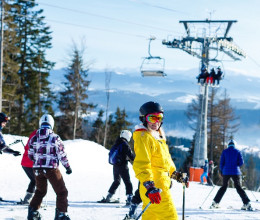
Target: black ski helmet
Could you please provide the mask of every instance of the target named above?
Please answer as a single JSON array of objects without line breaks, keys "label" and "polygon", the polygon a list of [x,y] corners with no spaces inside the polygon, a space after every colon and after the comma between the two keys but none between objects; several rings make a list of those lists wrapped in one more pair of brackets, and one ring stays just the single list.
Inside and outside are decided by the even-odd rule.
[{"label": "black ski helmet", "polygon": [[151,113],[164,113],[164,111],[162,107],[161,107],[159,103],[151,101],[145,103],[140,107],[139,112],[139,118],[141,122],[142,122],[144,126],[147,126],[147,123],[145,118],[146,116],[147,115]]},{"label": "black ski helmet", "polygon": [[2,112],[1,114],[0,112],[0,123],[5,122],[6,122],[11,119],[6,115],[6,114]]}]

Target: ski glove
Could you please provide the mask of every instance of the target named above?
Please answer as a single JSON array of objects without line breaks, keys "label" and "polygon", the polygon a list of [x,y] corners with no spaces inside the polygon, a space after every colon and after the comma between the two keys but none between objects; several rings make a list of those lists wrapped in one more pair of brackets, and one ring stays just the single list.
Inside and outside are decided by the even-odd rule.
[{"label": "ski glove", "polygon": [[18,151],[14,151],[11,153],[15,156],[20,156],[22,154]]},{"label": "ski glove", "polygon": [[182,172],[174,171],[171,176],[171,178],[176,180],[176,181],[180,183],[184,183],[187,188],[189,187],[189,180],[188,176],[183,177],[183,173]]},{"label": "ski glove", "polygon": [[154,186],[154,182],[152,181],[147,181],[143,183],[143,184],[147,190],[146,194],[145,194],[150,200],[152,204],[157,203],[155,204],[159,204],[161,200],[161,197],[160,192],[162,191]]},{"label": "ski glove", "polygon": [[72,169],[69,167],[67,167],[66,170],[66,174],[68,174],[68,175],[72,173]]}]

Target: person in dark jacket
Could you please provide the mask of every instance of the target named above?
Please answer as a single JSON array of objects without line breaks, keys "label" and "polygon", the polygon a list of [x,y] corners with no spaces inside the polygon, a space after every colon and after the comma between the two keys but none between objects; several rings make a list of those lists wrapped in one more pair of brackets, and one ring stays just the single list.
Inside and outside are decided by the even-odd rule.
[{"label": "person in dark jacket", "polygon": [[233,181],[236,189],[243,202],[242,210],[252,210],[252,209],[249,198],[248,197],[244,190],[242,189],[240,181],[241,173],[240,167],[244,164],[243,158],[241,153],[238,149],[234,148],[236,147],[236,143],[234,140],[230,140],[228,144],[228,148],[224,150],[223,151],[221,155],[220,164],[220,172],[223,177],[223,184],[221,188],[218,191],[215,197],[211,206],[211,208],[218,208],[221,200],[227,189],[229,180],[231,177]]},{"label": "person in dark jacket", "polygon": [[215,76],[215,80],[213,81],[217,80],[217,87],[219,84],[219,82],[222,78],[223,74],[223,72],[222,72],[220,67],[218,67],[217,70],[217,74]]},{"label": "person in dark jacket", "polygon": [[[204,85],[206,82],[209,76],[208,70],[207,69],[205,65],[203,65],[203,67],[201,69],[201,73],[200,73],[198,77],[197,75],[198,83],[199,84]],[[200,79],[203,79],[203,82],[201,82],[202,80]]]},{"label": "person in dark jacket", "polygon": [[[22,154],[18,151],[15,151],[10,148],[7,146],[3,137],[2,130],[6,125],[6,123],[11,119],[4,113],[0,113],[0,154],[2,154],[2,152],[10,154],[14,154],[12,155],[17,156],[21,155]],[[2,200],[1,196],[0,199],[1,200]]]},{"label": "person in dark jacket", "polygon": [[6,123],[11,119],[4,113],[0,113],[0,154],[2,154],[2,152],[10,154],[13,154],[15,156],[19,156],[22,154],[18,151],[15,151],[8,147],[5,142],[3,137],[2,130],[6,125]]},{"label": "person in dark jacket", "polygon": [[124,182],[126,189],[126,197],[127,195],[126,205],[130,205],[131,200],[133,195],[133,187],[130,178],[129,170],[128,165],[128,160],[134,161],[134,155],[128,143],[132,137],[132,133],[130,131],[126,130],[122,130],[120,133],[120,137],[116,140],[115,145],[122,145],[122,149],[121,156],[122,162],[118,165],[113,165],[113,170],[114,180],[108,191],[108,195],[107,196],[104,200],[103,202],[110,202],[112,201],[112,197],[115,193],[117,189],[120,184],[122,178]]}]

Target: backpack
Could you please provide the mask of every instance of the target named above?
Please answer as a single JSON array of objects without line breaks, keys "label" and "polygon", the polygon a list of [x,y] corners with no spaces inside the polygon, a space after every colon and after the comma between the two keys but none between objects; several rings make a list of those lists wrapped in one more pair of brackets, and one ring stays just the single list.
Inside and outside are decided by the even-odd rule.
[{"label": "backpack", "polygon": [[109,160],[108,160],[111,165],[120,165],[122,162],[122,144],[115,144],[115,146],[114,144],[110,150],[109,155]]}]

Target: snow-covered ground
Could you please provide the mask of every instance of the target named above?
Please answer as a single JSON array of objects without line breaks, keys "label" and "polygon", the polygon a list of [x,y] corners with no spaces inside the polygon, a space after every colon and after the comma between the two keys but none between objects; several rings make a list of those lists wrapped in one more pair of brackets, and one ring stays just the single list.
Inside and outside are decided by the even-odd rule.
[{"label": "snow-covered ground", "polygon": [[[106,195],[111,183],[113,179],[112,166],[108,164],[108,151],[96,143],[84,140],[76,140],[74,141],[65,141],[66,151],[73,171],[71,175],[66,175],[65,170],[61,164],[60,168],[65,180],[69,193],[69,207],[68,212],[72,220],[122,220],[128,211],[128,208],[118,208],[118,204],[100,204],[95,202]],[[240,210],[242,202],[234,189],[228,189],[220,204],[222,208],[217,210],[208,209],[218,189],[217,185],[201,208],[199,208],[213,187],[201,185],[195,182],[191,182],[190,187],[186,190],[185,219],[190,219],[194,220],[201,219],[237,220],[256,219],[260,219],[260,211],[249,212]],[[20,164],[21,157],[16,157],[3,153],[0,157],[0,196],[5,199],[16,200],[23,198],[29,181]],[[27,216],[27,207],[23,206],[14,206],[7,204],[0,204],[0,220],[25,220]],[[49,184],[49,191],[43,202],[47,207],[39,210],[42,215],[44,220],[49,220],[54,219],[55,209],[55,194]],[[182,185],[174,181],[173,187],[171,189],[180,220],[182,218],[182,206],[183,192]],[[254,208],[260,209],[260,203],[255,200],[260,200],[260,193],[246,191]],[[125,200],[125,188],[123,182],[118,189],[115,196],[121,199],[122,205]],[[18,139],[23,139],[25,144],[28,138],[22,137],[7,135],[3,135],[8,145]],[[133,185],[135,191],[138,182],[134,175],[131,164],[129,165]],[[12,146],[13,149],[23,152],[23,145],[20,143]],[[140,205],[137,212],[142,210]]]}]

